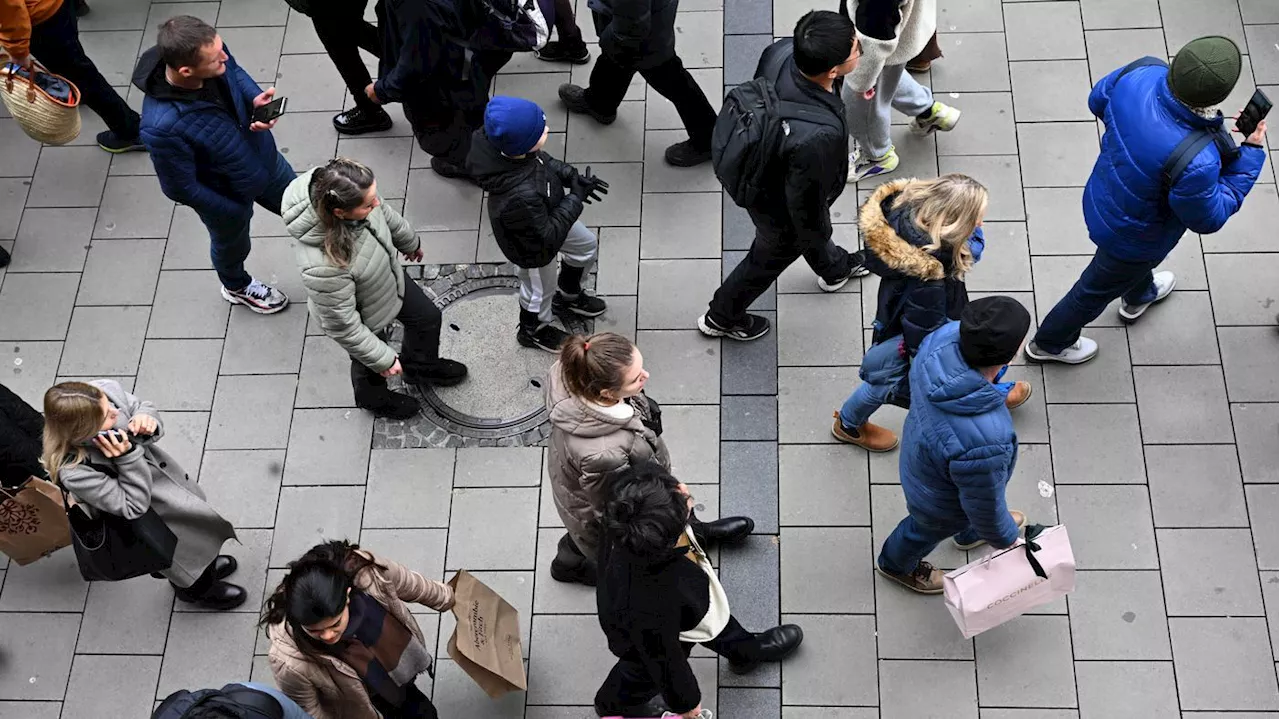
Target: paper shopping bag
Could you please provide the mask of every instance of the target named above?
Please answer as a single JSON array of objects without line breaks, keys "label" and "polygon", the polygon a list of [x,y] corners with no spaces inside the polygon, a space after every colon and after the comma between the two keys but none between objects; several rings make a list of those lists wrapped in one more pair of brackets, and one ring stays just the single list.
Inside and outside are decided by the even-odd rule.
[{"label": "paper shopping bag", "polygon": [[528,688],[523,664],[518,611],[494,591],[465,570],[460,570],[449,582],[455,593],[453,612],[457,620],[456,627],[447,644],[447,654],[492,698],[498,698],[507,693]]},{"label": "paper shopping bag", "polygon": [[48,481],[33,477],[19,489],[0,489],[0,550],[19,565],[27,565],[71,543],[69,525],[58,488]]},{"label": "paper shopping bag", "polygon": [[965,638],[970,638],[1071,592],[1075,585],[1075,561],[1065,526],[1059,525],[1046,528],[1035,525],[1028,528],[1026,540],[1021,539],[1012,547],[995,552],[944,575],[945,603]]}]

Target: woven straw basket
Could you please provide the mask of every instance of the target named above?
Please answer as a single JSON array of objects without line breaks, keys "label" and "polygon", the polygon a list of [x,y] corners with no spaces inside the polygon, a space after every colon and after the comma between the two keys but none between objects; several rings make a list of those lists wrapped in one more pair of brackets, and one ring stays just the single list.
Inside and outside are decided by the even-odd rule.
[{"label": "woven straw basket", "polygon": [[64,145],[74,140],[80,134],[81,122],[79,109],[80,91],[76,86],[64,77],[51,73],[39,63],[33,63],[33,69],[66,81],[71,88],[71,102],[63,102],[51,96],[32,80],[8,72],[2,67],[10,59],[0,53],[0,99],[25,133],[37,141],[52,145]]}]

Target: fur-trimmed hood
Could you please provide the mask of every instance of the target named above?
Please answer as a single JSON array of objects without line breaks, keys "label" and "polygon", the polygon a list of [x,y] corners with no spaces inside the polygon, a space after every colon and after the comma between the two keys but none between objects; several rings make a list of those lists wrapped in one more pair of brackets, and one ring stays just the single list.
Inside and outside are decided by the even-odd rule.
[{"label": "fur-trimmed hood", "polygon": [[859,226],[863,233],[865,246],[870,254],[866,267],[882,277],[900,275],[926,280],[942,280],[949,274],[957,279],[962,278],[973,261],[967,241],[958,246],[959,256],[952,258],[953,252],[950,248],[928,249],[933,240],[905,213],[895,213],[890,210],[894,198],[915,180],[904,179],[886,183],[878,187],[860,209]]}]

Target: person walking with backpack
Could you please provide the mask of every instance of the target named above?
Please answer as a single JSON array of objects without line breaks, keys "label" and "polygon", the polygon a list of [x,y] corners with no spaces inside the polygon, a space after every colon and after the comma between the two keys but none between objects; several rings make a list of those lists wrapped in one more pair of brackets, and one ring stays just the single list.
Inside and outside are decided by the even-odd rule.
[{"label": "person walking with backpack", "polygon": [[210,232],[210,258],[220,280],[222,299],[260,314],[271,314],[284,310],[290,300],[281,291],[254,278],[243,266],[252,248],[250,225],[255,203],[278,215],[283,190],[296,176],[287,159],[278,151],[270,131],[277,121],[261,122],[254,120],[255,110],[273,101],[275,87],[263,91],[227,50],[215,28],[195,17],[184,15],[169,19],[160,25],[156,45],[142,53],[133,74],[133,84],[144,92],[141,135],[149,151],[163,193],[172,200],[192,207]]},{"label": "person walking with backpack", "polygon": [[930,45],[936,28],[936,0],[855,0],[855,19],[863,55],[858,67],[846,79],[842,90],[846,107],[851,140],[855,141],[856,155],[848,176],[849,183],[893,172],[899,164],[899,158],[890,137],[891,109],[911,117],[908,127],[914,135],[924,136],[936,131],[951,131],[961,116],[960,110],[935,100],[932,91],[918,82],[906,71],[908,64]]},{"label": "person walking with backpack", "polygon": [[[408,385],[454,386],[465,379],[468,369],[461,363],[439,357],[442,312],[400,264],[400,256],[410,261],[422,260],[421,242],[407,222],[394,210],[381,202],[372,170],[347,158],[338,158],[305,173],[290,184],[283,196],[283,215],[288,231],[297,240],[295,255],[308,296],[308,309],[319,328],[343,347],[351,357],[351,376],[356,405],[384,418],[407,419],[419,413],[418,400],[387,388],[387,377],[402,375]],[[399,354],[388,343],[388,330],[396,319],[404,325],[404,339]]]},{"label": "person walking with backpack", "polygon": [[[896,449],[899,439],[888,429],[868,422],[873,412],[886,403],[910,407],[909,367],[924,337],[947,322],[959,319],[968,299],[964,276],[980,259],[985,245],[982,224],[989,200],[986,188],[973,178],[957,173],[930,180],[900,180],[880,185],[860,210],[859,225],[866,239],[865,266],[880,277],[872,343],[859,367],[861,382],[836,413],[832,433],[836,439],[877,453]],[[1005,394],[1007,407],[1014,408],[1030,399],[1032,388],[1026,381],[996,385]]]},{"label": "person walking with backpack", "polygon": [[294,10],[308,16],[323,47],[353,97],[354,106],[333,116],[333,125],[338,132],[347,135],[358,135],[391,129],[393,121],[384,109],[365,94],[365,89],[372,81],[369,70],[358,52],[362,49],[379,59],[383,56],[379,28],[363,19],[368,0],[285,0]]},{"label": "person walking with backpack", "polygon": [[[848,171],[847,128],[839,88],[842,78],[858,66],[859,51],[854,24],[847,16],[828,11],[811,11],[798,20],[792,38],[777,41],[762,53],[753,81],[731,91],[717,122],[716,174],[737,204],[747,209],[757,232],[749,251],[712,297],[708,311],[698,319],[698,329],[707,336],[746,341],[764,336],[771,326],[766,318],[745,311],[796,259],[802,256],[819,277],[818,287],[825,292],[839,291],[852,277],[865,275],[860,253],[850,253],[832,242],[830,206],[843,192]],[[776,108],[772,117],[762,107]]]},{"label": "person walking with backpack", "polygon": [[987,543],[998,550],[1013,545],[1027,520],[1025,513],[1007,508],[1005,491],[1018,459],[1018,442],[1004,392],[995,386],[1006,365],[1017,355],[1030,328],[1030,314],[1017,300],[1002,296],[981,298],[966,305],[958,321],[950,321],[924,338],[910,370],[911,408],[904,423],[899,472],[908,514],[884,541],[875,567],[885,577],[923,595],[943,593],[943,572],[924,560],[940,542],[950,537],[957,549],[970,550]]},{"label": "person walking with backpack", "polygon": [[587,115],[604,126],[613,123],[634,75],[638,72],[651,87],[675,106],[690,139],[666,147],[663,159],[672,166],[691,167],[711,160],[712,133],[717,118],[715,110],[676,52],[676,36],[675,21],[680,0],[599,0],[589,3],[599,38],[601,54],[592,70],[587,88],[565,83],[558,88],[559,95],[569,112]]},{"label": "person walking with backpack", "polygon": [[224,685],[221,689],[179,690],[168,695],[153,712],[150,719],[315,719],[295,702],[275,687],[253,682],[238,682]]},{"label": "person walking with backpack", "polygon": [[[579,220],[585,204],[607,193],[608,184],[563,162],[542,151],[549,134],[544,111],[536,104],[524,99],[500,96],[493,98],[486,109],[484,127],[474,133],[467,168],[488,195],[489,216],[498,246],[507,260],[518,266],[520,312],[516,339],[521,345],[555,353],[569,334],[552,325],[554,307],[585,317],[598,317],[608,309],[605,301],[584,291],[582,279],[597,258],[598,237]],[[557,269],[557,255],[562,261]]]},{"label": "person walking with backpack", "polygon": [[216,610],[230,610],[242,605],[248,596],[243,588],[223,580],[238,569],[235,558],[219,553],[225,541],[236,536],[231,524],[209,505],[202,489],[158,443],[165,429],[155,406],[125,391],[116,380],[101,379],[88,383],[74,381],[58,383],[45,392],[43,404],[45,419],[42,462],[51,480],[94,511],[133,520],[153,510],[177,538],[171,566],[160,573],[168,579],[180,601]]},{"label": "person walking with backpack", "polygon": [[140,117],[111,86],[87,55],[80,41],[77,17],[87,12],[87,6],[74,0],[4,0],[0,5],[0,46],[9,57],[8,61],[30,71],[34,68],[33,58],[51,72],[64,76],[79,89],[82,104],[99,115],[108,128],[95,136],[98,146],[107,152],[120,153],[145,149],[139,135]]},{"label": "person walking with backpack", "polygon": [[1171,66],[1156,58],[1145,58],[1110,73],[1095,85],[1087,102],[1092,113],[1106,124],[1100,151],[1083,193],[1083,212],[1089,236],[1098,249],[1077,282],[1043,319],[1033,341],[1026,346],[1025,355],[1033,361],[1078,364],[1091,360],[1099,353],[1096,341],[1080,335],[1082,328],[1101,314],[1110,302],[1120,297],[1119,317],[1126,323],[1134,322],[1153,304],[1168,298],[1177,283],[1172,271],[1154,272],[1188,230],[1202,235],[1216,232],[1239,210],[1258,177],[1266,158],[1264,120],[1237,148],[1224,127],[1224,118],[1217,105],[1226,99],[1239,78],[1242,62],[1239,48],[1229,38],[1214,36],[1194,39],[1178,51]]},{"label": "person walking with backpack", "polygon": [[260,623],[270,641],[267,657],[276,685],[315,719],[437,719],[437,712],[429,697],[415,685],[418,675],[433,674],[434,640],[429,646],[407,603],[415,603],[443,613],[454,606],[453,588],[345,541],[329,541],[315,546],[288,566],[288,572],[266,600]]},{"label": "person walking with backpack", "polygon": [[[566,529],[550,569],[553,580],[596,586],[604,495],[610,472],[651,461],[669,470],[671,461],[663,435],[660,405],[643,392],[649,376],[643,365],[643,355],[631,341],[621,335],[605,332],[588,336],[572,335],[562,344],[557,362],[549,370],[546,385],[546,402],[552,430],[547,453],[547,465],[556,509]],[[694,517],[689,520],[702,544],[741,542],[754,530],[754,521],[745,517],[731,517],[703,523]]]}]

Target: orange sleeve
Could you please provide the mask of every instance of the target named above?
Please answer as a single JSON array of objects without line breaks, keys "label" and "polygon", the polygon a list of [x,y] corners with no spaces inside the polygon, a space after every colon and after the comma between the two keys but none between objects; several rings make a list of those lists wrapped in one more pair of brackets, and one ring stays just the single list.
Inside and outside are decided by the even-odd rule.
[{"label": "orange sleeve", "polygon": [[9,55],[24,56],[29,55],[29,48],[32,26],[32,22],[29,10],[25,0],[0,0],[0,44]]}]

